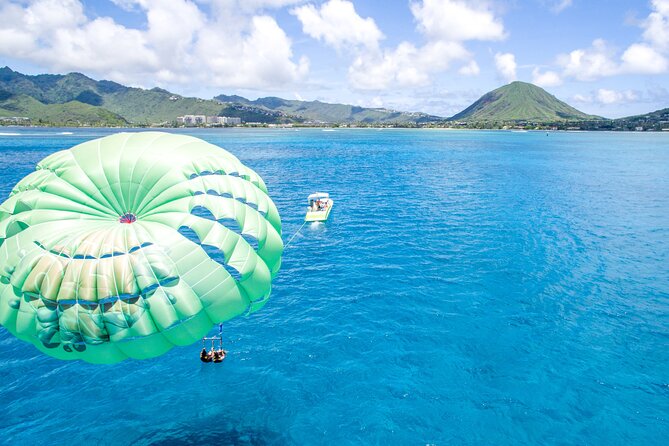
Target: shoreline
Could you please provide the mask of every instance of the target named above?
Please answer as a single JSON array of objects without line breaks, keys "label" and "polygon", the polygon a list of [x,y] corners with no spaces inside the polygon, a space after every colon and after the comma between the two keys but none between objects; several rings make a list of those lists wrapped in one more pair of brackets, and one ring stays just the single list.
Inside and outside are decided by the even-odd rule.
[{"label": "shoreline", "polygon": [[250,129],[261,130],[301,130],[305,129],[324,130],[421,130],[444,131],[489,131],[515,133],[590,133],[665,133],[669,134],[669,128],[636,130],[624,129],[590,129],[570,128],[566,129],[530,128],[523,129],[519,128],[505,128],[485,127],[481,128],[465,127],[419,126],[385,125],[371,126],[329,125],[315,126],[293,125],[248,125],[223,127],[217,126],[168,127],[152,126],[89,126],[27,125],[0,125],[0,136],[14,136],[3,133],[2,129],[59,129],[82,130],[107,129],[130,130],[154,130],[158,131],[183,130],[191,130],[195,131],[214,130],[224,131]]}]

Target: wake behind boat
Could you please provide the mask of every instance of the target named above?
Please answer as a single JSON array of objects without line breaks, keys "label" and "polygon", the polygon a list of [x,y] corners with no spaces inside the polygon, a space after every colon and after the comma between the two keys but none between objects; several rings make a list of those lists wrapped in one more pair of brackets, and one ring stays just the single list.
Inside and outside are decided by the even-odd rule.
[{"label": "wake behind boat", "polygon": [[328,218],[333,205],[333,200],[329,198],[329,193],[316,192],[308,196],[308,202],[309,206],[305,218],[305,222],[313,222],[326,221]]}]

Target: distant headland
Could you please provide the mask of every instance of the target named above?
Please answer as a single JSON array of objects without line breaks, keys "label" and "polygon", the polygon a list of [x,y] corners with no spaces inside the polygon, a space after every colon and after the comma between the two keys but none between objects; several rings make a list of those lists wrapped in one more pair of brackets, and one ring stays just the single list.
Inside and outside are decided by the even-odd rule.
[{"label": "distant headland", "polygon": [[125,127],[130,126],[163,127],[227,126],[253,126],[382,127],[498,129],[669,131],[669,108],[642,115],[616,119],[608,119],[583,113],[533,84],[516,81],[487,93],[464,110],[451,117],[444,117],[418,112],[406,112],[316,101],[301,101],[270,97],[250,100],[240,96],[219,95],[210,100],[181,96],[159,88],[145,89],[130,87],[107,80],[97,81],[79,73],[26,75],[5,67],[0,69],[0,125]]}]

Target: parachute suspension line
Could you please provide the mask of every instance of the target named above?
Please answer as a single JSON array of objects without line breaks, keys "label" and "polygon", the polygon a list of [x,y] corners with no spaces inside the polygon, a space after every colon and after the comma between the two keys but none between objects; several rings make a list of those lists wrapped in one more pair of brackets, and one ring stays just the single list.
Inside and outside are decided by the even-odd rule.
[{"label": "parachute suspension line", "polygon": [[298,229],[289,240],[286,244],[285,243],[284,249],[288,247],[292,241],[297,235],[301,230],[307,222],[306,220]]}]

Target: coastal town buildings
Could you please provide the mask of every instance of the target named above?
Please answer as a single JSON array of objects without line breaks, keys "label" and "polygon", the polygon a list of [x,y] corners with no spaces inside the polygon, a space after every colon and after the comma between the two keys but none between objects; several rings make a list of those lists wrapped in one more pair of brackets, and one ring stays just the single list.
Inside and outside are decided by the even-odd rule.
[{"label": "coastal town buildings", "polygon": [[237,117],[214,116],[196,115],[186,115],[182,116],[178,116],[176,119],[178,125],[182,125],[187,127],[200,126],[220,126],[239,125],[242,123],[241,118]]}]

